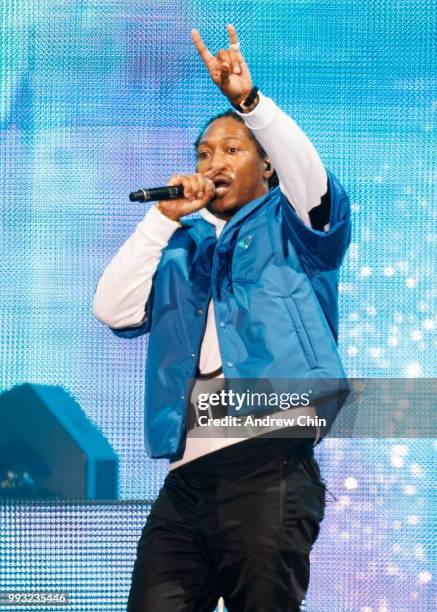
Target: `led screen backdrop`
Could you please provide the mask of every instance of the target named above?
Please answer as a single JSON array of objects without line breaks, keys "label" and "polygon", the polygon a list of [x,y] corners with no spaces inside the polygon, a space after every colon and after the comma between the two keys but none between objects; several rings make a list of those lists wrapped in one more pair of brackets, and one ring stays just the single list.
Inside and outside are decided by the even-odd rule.
[{"label": "led screen backdrop", "polygon": [[[0,590],[60,590],[70,594],[70,610],[97,611],[124,610],[137,539],[166,471],[166,461],[148,461],[143,449],[144,364],[147,338],[130,341],[118,339],[92,316],[91,305],[96,283],[107,262],[145,213],[145,206],[127,202],[131,189],[162,184],[175,172],[191,172],[194,160],[192,144],[204,120],[228,107],[209,79],[189,40],[191,27],[198,27],[212,51],[226,45],[226,23],[234,22],[255,83],[295,119],[312,139],[326,164],[339,177],[351,196],[354,226],[352,244],[342,271],[340,349],[349,376],[430,378],[436,375],[436,179],[435,128],[436,105],[436,0],[383,0],[358,3],[353,0],[228,1],[62,0],[8,0],[2,4],[0,135],[2,215],[0,270],[1,359],[0,391],[25,382],[60,386],[73,396],[119,457],[119,503],[3,504],[1,513]],[[436,447],[432,439],[363,440],[329,439],[316,450],[329,490],[326,516],[313,555],[313,576],[305,608],[312,612],[402,612],[435,610],[435,459]]]}]

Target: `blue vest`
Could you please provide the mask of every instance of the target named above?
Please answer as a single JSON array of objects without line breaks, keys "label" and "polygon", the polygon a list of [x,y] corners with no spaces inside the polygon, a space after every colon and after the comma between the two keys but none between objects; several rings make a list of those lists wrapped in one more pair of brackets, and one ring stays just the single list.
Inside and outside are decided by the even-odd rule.
[{"label": "blue vest", "polygon": [[338,271],[350,241],[350,213],[349,198],[334,176],[328,172],[331,206],[329,232],[321,232],[305,226],[278,187],[242,207],[224,227],[218,241],[213,225],[201,218],[185,220],[182,227],[175,232],[164,250],[154,277],[152,289],[146,308],[146,319],[142,326],[112,330],[120,337],[133,338],[149,332],[146,368],[145,418],[144,427],[146,448],[152,458],[174,458],[180,456],[185,443],[185,428],[187,385],[196,374],[209,301],[213,299],[224,378],[243,379],[346,379],[337,348],[338,324]]}]

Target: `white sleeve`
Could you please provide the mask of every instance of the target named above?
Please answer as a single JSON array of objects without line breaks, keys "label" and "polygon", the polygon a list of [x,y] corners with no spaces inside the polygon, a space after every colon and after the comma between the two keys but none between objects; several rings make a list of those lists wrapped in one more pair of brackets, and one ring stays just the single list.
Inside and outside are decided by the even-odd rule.
[{"label": "white sleeve", "polygon": [[246,113],[238,113],[243,119],[248,128],[252,130],[257,139],[269,157],[278,175],[281,190],[290,202],[301,219],[307,226],[311,227],[308,211],[320,204],[321,198],[327,191],[327,174],[322,162],[315,148],[299,126],[270,99],[259,92],[259,102],[253,111]]},{"label": "white sleeve", "polygon": [[95,317],[110,327],[115,328],[134,327],[139,326],[145,321],[145,307],[151,291],[152,279],[160,260],[162,251],[175,231],[180,225],[176,222],[169,219],[159,212],[156,207],[152,207],[137,225],[135,231],[122,245],[104,271],[98,283],[93,302],[93,313]]}]

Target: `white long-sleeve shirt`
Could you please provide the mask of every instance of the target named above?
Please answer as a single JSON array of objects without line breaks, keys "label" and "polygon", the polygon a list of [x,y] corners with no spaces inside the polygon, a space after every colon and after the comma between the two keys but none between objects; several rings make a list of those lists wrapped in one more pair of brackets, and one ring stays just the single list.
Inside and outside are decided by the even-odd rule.
[{"label": "white long-sleeve shirt", "polygon": [[[173,234],[180,225],[160,213],[156,207],[152,207],[137,225],[135,231],[122,245],[104,271],[99,281],[93,301],[93,312],[96,318],[112,328],[140,327],[145,320],[145,307],[151,291],[153,276],[158,266],[162,252]],[[320,204],[321,198],[327,191],[327,174],[317,151],[298,125],[269,98],[259,92],[259,103],[253,111],[241,115],[246,125],[254,134],[269,157],[278,175],[280,188],[304,223],[310,227],[309,211]],[[209,305],[205,330],[200,350],[199,369],[201,373],[209,373],[221,367],[221,360],[212,300]],[[187,436],[185,451],[181,459],[171,464],[172,469],[182,464],[231,444],[239,442],[240,438],[191,438]],[[200,215],[215,226],[217,239],[226,222],[204,208],[199,211]]]}]

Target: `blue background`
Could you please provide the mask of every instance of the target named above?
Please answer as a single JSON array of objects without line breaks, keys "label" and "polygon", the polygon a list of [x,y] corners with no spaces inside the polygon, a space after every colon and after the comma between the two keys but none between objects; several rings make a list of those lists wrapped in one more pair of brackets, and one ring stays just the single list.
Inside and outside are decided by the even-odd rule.
[{"label": "blue background", "polygon": [[[298,122],[351,195],[354,226],[352,244],[342,270],[340,290],[340,349],[348,374],[357,377],[432,377],[436,375],[436,151],[436,0],[374,0],[361,4],[351,0],[187,1],[93,0],[10,0],[1,5],[0,179],[3,210],[0,241],[1,391],[23,382],[60,385],[71,392],[121,458],[120,493],[121,500],[154,499],[167,469],[165,461],[149,461],[144,453],[142,436],[144,364],[147,338],[129,342],[118,339],[92,317],[91,306],[96,284],[106,264],[145,213],[145,206],[128,203],[127,193],[138,186],[164,184],[172,173],[193,171],[193,142],[204,120],[229,106],[209,79],[191,43],[190,29],[197,26],[213,53],[227,44],[225,23],[234,22],[255,83]],[[312,555],[313,567],[306,608],[312,612],[402,612],[435,610],[435,489],[432,484],[436,447],[432,440],[326,440],[316,451],[322,470],[337,501],[328,498],[326,517]],[[110,505],[4,505],[1,511],[0,590],[63,590],[70,593],[73,610],[124,610],[137,541],[150,506],[147,501],[127,501]]]}]

